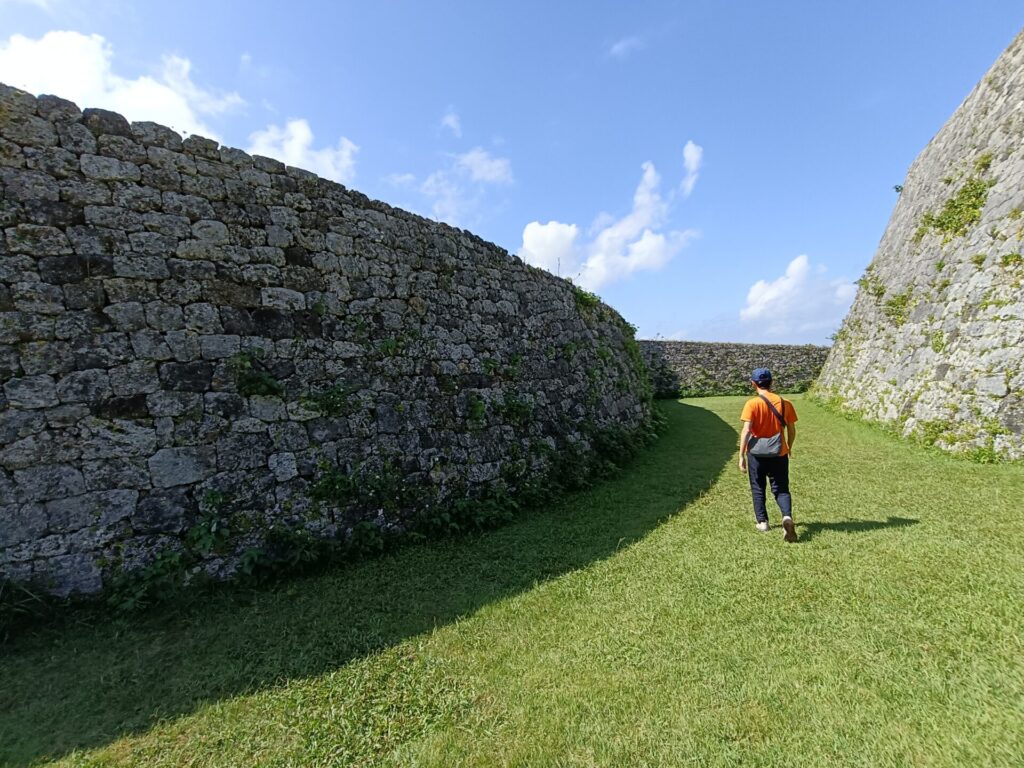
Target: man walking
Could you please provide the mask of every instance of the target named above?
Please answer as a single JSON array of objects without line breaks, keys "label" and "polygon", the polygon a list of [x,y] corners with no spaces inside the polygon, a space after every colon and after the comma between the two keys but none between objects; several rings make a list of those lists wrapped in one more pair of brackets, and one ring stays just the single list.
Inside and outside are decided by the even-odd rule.
[{"label": "man walking", "polygon": [[741,413],[742,428],[740,439],[739,469],[748,473],[752,495],[757,531],[768,532],[769,526],[766,505],[766,484],[770,480],[772,492],[783,515],[782,524],[785,542],[794,542],[798,539],[792,517],[792,502],[789,487],[789,458],[796,433],[797,413],[791,402],[772,392],[772,373],[766,368],[758,368],[751,373],[751,382],[757,394],[746,402]]}]

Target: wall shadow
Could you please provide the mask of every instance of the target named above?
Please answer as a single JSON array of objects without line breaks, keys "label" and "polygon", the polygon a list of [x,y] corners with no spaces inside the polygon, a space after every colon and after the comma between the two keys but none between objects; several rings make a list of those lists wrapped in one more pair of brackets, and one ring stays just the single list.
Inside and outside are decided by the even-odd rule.
[{"label": "wall shadow", "polygon": [[890,516],[885,520],[880,521],[872,520],[850,520],[835,522],[823,522],[797,523],[798,533],[802,542],[810,541],[817,534],[823,531],[834,531],[846,533],[862,533],[887,528],[906,527],[920,523],[918,519]]},{"label": "wall shadow", "polygon": [[404,547],[380,559],[334,568],[315,576],[289,580],[259,591],[223,588],[200,602],[154,610],[141,616],[41,630],[0,647],[0,765],[24,766],[36,761],[107,744],[118,737],[147,730],[158,720],[188,714],[205,704],[296,679],[320,675],[353,660],[469,614],[487,604],[609,556],[641,538],[712,486],[735,451],[736,430],[713,413],[693,405],[664,401],[658,405],[668,418],[668,430],[618,475],[500,529],[475,536]]}]

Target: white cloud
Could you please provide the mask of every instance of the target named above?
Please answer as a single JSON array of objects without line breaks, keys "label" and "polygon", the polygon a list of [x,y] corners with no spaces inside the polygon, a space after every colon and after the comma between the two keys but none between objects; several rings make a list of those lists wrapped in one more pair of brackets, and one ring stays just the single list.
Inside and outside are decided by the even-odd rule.
[{"label": "white cloud", "polygon": [[579,255],[576,244],[579,228],[574,224],[566,224],[552,220],[545,224],[535,221],[526,225],[523,232],[523,241],[519,256],[526,262],[542,268],[557,275],[574,274],[579,270]]},{"label": "white cloud", "polygon": [[635,51],[641,50],[645,47],[645,43],[643,39],[637,36],[628,36],[617,41],[610,46],[608,53],[614,58],[621,59],[625,59]]},{"label": "white cloud", "polygon": [[275,158],[290,165],[314,172],[321,176],[347,185],[355,177],[355,157],[359,147],[345,136],[339,138],[336,148],[327,147],[319,149],[313,149],[314,135],[307,120],[300,118],[287,120],[284,127],[269,125],[265,129],[251,133],[249,152]]},{"label": "white cloud", "polygon": [[591,242],[577,245],[578,227],[554,221],[543,224],[535,221],[526,225],[519,255],[527,262],[551,271],[558,264],[560,274],[571,278],[582,287],[593,290],[639,271],[660,269],[698,234],[695,230],[676,230],[662,231],[670,213],[668,204],[660,194],[660,177],[652,163],[643,163],[642,178],[634,193],[632,210],[618,219],[601,213],[591,230]]},{"label": "white cloud", "polygon": [[217,139],[216,133],[201,119],[205,115],[215,116],[244,105],[243,99],[235,92],[219,93],[198,86],[191,78],[191,61],[177,56],[164,56],[158,77],[142,76],[132,79],[116,74],[113,70],[113,48],[100,34],[86,35],[72,31],[50,31],[37,40],[16,34],[0,45],[0,80],[36,94],[49,93],[73,100],[81,107],[99,107],[119,112],[130,120],[143,120],[159,122],[186,134],[193,133]]},{"label": "white cloud", "polygon": [[684,148],[683,152],[685,176],[681,184],[681,189],[684,196],[688,197],[691,193],[695,185],[698,178],[703,156],[703,148],[699,145],[695,144],[692,140],[688,140]]},{"label": "white cloud", "polygon": [[454,110],[450,110],[441,118],[441,125],[451,130],[452,134],[457,138],[462,138],[462,129],[459,115]]},{"label": "white cloud", "polygon": [[788,338],[826,331],[838,326],[848,310],[856,292],[854,284],[845,279],[829,279],[826,275],[827,270],[821,265],[813,269],[807,255],[799,255],[790,262],[783,275],[771,281],[759,280],[749,289],[745,306],[740,312],[741,324],[759,329],[759,337],[766,341],[774,336],[784,335]]},{"label": "white cloud", "polygon": [[507,184],[512,182],[511,164],[507,158],[493,157],[481,147],[476,147],[465,153],[456,157],[456,166],[461,169],[467,171],[473,181],[498,184]]}]

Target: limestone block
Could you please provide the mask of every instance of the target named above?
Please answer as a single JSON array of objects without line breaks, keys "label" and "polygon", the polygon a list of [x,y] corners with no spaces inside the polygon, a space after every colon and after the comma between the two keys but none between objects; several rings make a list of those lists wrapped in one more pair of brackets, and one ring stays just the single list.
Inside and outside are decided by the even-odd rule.
[{"label": "limestone block", "polygon": [[58,597],[67,597],[73,594],[92,594],[102,589],[102,576],[98,566],[91,555],[82,553],[73,553],[54,557],[49,561],[46,571],[46,581],[49,585],[51,593]]},{"label": "limestone block", "polygon": [[90,154],[83,154],[80,159],[81,172],[88,178],[99,181],[139,181],[141,177],[141,171],[135,163],[123,161],[116,158]]},{"label": "limestone block", "polygon": [[107,371],[102,369],[87,369],[89,370],[74,371],[63,376],[56,385],[57,396],[62,403],[87,402],[96,402],[112,395]]},{"label": "limestone block", "polygon": [[196,222],[192,226],[192,236],[198,241],[215,245],[225,245],[229,243],[229,234],[227,226],[222,221],[212,220],[201,220]]},{"label": "limestone block", "polygon": [[224,330],[217,307],[209,303],[192,303],[184,307],[184,320],[186,329],[203,334],[221,334]]},{"label": "limestone block", "polygon": [[160,533],[177,534],[184,530],[190,517],[194,514],[196,506],[188,490],[184,487],[175,487],[155,491],[144,496],[139,502],[131,520],[132,528],[138,533]]},{"label": "limestone block", "polygon": [[240,349],[240,337],[236,335],[221,335],[213,334],[200,337],[200,345],[202,357],[207,360],[216,360],[228,358],[239,353]]},{"label": "limestone block", "polygon": [[127,518],[134,512],[139,493],[134,490],[121,489],[89,492],[72,497],[58,499],[46,503],[45,510],[48,531],[54,533],[66,533],[90,526],[109,526]]},{"label": "limestone block", "polygon": [[46,529],[46,517],[43,505],[35,503],[13,504],[0,505],[0,550],[20,544],[37,540],[43,535]]},{"label": "limestone block", "polygon": [[58,405],[57,389],[53,378],[49,375],[42,375],[13,378],[4,383],[3,388],[9,405],[20,408],[29,409],[35,409]]},{"label": "limestone block", "polygon": [[261,289],[261,302],[263,306],[285,310],[305,309],[305,295],[297,291],[284,288],[277,288],[269,287]]},{"label": "limestone block", "polygon": [[211,448],[189,447],[185,448],[164,448],[157,451],[148,461],[152,483],[155,488],[166,488],[197,483],[212,474],[215,469],[215,454]]},{"label": "limestone block", "polygon": [[278,482],[285,482],[290,480],[298,475],[298,469],[295,454],[289,452],[272,454],[268,457],[268,467]]}]

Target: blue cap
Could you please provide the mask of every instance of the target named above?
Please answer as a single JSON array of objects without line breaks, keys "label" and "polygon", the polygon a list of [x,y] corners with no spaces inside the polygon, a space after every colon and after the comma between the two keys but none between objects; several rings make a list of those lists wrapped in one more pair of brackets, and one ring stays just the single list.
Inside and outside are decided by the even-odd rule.
[{"label": "blue cap", "polygon": [[770,384],[773,378],[770,370],[766,368],[756,368],[751,375],[751,380],[758,384]]}]

